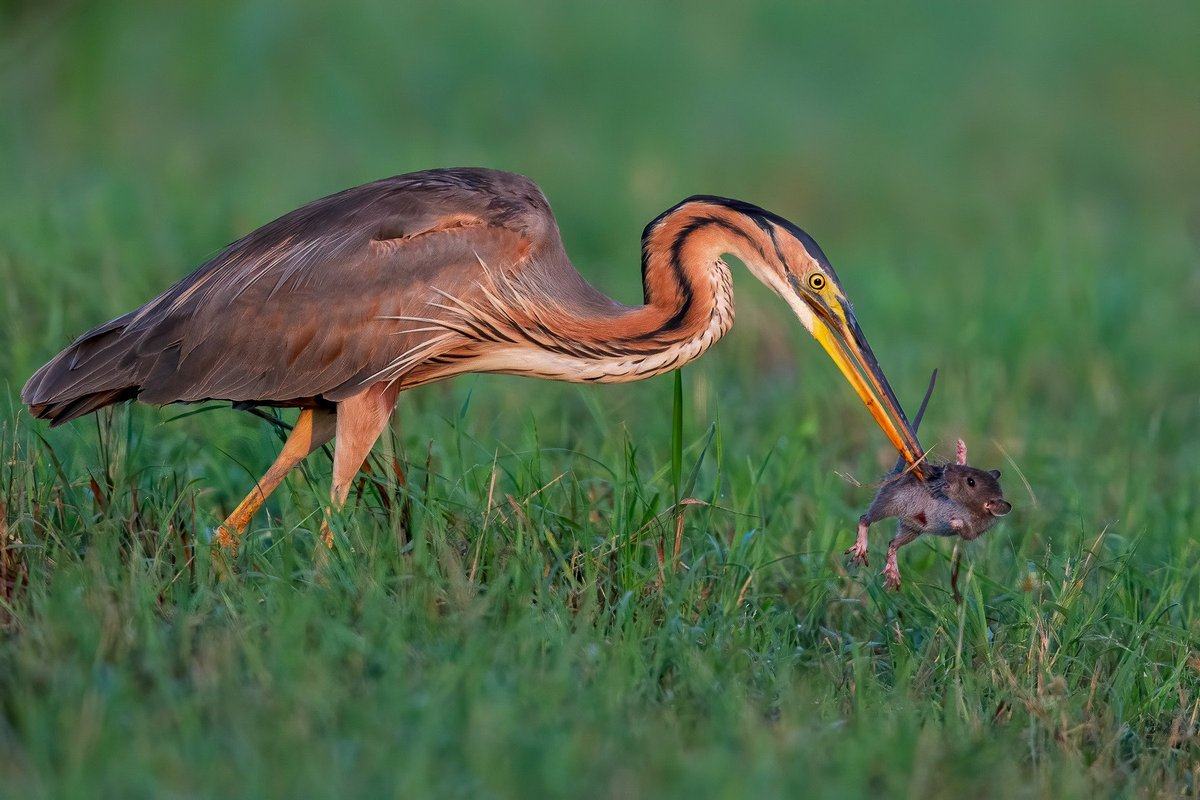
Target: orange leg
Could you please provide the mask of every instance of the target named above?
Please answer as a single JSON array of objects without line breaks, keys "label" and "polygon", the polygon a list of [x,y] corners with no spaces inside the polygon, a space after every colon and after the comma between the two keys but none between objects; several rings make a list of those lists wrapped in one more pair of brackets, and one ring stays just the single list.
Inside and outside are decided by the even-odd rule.
[{"label": "orange leg", "polygon": [[[333,509],[340,509],[345,503],[350,491],[353,479],[362,467],[372,447],[386,426],[395,404],[398,388],[379,383],[359,394],[339,403],[337,407],[336,426],[336,436],[331,493],[331,504]],[[322,535],[326,544],[331,547],[334,541],[327,520],[322,526]]]},{"label": "orange leg", "polygon": [[278,457],[263,477],[216,531],[216,542],[224,548],[236,554],[240,537],[254,515],[272,492],[280,485],[287,474],[314,450],[326,443],[333,437],[335,426],[333,413],[325,410],[306,409],[301,412]]}]

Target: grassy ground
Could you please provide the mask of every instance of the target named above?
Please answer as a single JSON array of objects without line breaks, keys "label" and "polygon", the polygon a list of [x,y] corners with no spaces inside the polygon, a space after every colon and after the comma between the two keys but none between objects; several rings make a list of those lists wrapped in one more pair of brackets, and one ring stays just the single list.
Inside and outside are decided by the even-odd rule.
[{"label": "grassy ground", "polygon": [[[1200,303],[1195,194],[1200,168],[1195,5],[930,7],[758,5],[692,11],[638,4],[335,6],[261,4],[0,6],[0,450],[0,794],[11,796],[706,796],[906,794],[942,798],[1200,793],[1200,551],[1200,451],[1196,335]],[[930,443],[966,437],[977,465],[1002,468],[1015,513],[964,553],[962,606],[949,597],[950,542],[918,542],[903,555],[904,590],[885,594],[875,571],[848,573],[840,555],[870,494],[838,473],[871,482],[889,461],[881,434],[783,306],[738,274],[739,323],[728,339],[684,374],[682,479],[693,498],[674,558],[671,377],[631,386],[578,388],[479,375],[403,396],[395,424],[331,554],[313,544],[330,463],[321,455],[271,500],[229,579],[217,580],[204,541],[271,456],[278,442],[265,423],[229,410],[122,408],[51,432],[29,420],[16,395],[26,376],[78,332],[143,302],[227,241],[312,197],[383,175],[448,164],[483,164],[527,172],[545,187],[582,271],[625,302],[637,299],[638,231],[657,211],[696,191],[746,198],[798,221],[824,244],[899,392],[914,403],[932,366],[942,367],[942,385],[925,426]],[[408,486],[397,485],[392,456],[407,468]]]}]

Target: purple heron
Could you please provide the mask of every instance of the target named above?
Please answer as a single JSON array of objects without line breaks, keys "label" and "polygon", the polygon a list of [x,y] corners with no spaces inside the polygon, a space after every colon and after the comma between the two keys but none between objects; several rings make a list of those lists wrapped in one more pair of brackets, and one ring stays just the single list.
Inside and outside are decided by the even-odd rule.
[{"label": "purple heron", "polygon": [[571,265],[547,200],[534,182],[524,176],[485,169],[437,169],[387,178],[310,202],[239,239],[149,303],[87,332],[35,373],[21,391],[34,416],[58,425],[117,402],[134,399],[155,404],[226,400],[240,407],[298,407],[301,413],[277,459],[216,532],[216,541],[232,550],[263,501],[310,452],[335,438],[331,497],[339,507],[404,390],[467,372],[503,373],[574,382],[616,383],[639,380],[675,369],[701,355],[731,327],[734,314],[731,277],[723,256],[732,255],[784,300],[830,356],[898,451],[909,463],[919,463],[920,445],[866,339],[836,274],[814,239],[788,220],[749,203],[712,196],[691,196],[649,222],[642,235],[643,305],[629,307],[594,289]]}]

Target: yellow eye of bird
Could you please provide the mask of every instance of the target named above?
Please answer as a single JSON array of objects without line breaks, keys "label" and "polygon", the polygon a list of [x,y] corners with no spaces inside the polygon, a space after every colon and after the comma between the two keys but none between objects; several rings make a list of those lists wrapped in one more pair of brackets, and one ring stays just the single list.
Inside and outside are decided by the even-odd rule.
[{"label": "yellow eye of bird", "polygon": [[826,278],[822,275],[818,273],[814,273],[809,276],[808,281],[809,287],[813,290],[818,292],[824,289],[826,285]]}]

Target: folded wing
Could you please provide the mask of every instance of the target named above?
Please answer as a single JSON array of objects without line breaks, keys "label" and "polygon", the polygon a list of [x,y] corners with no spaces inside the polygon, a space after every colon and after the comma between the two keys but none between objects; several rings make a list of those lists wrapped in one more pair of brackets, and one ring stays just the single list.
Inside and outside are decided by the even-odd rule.
[{"label": "folded wing", "polygon": [[401,318],[426,316],[439,291],[460,291],[473,283],[484,263],[502,269],[518,269],[531,259],[554,263],[562,250],[554,220],[541,192],[527,178],[502,172],[464,169],[421,172],[382,180],[320,199],[273,221],[236,242],[146,305],[87,332],[33,375],[21,393],[35,415],[58,424],[127,398],[162,403],[218,399],[268,405],[319,405],[354,395],[398,358],[437,334]]}]

